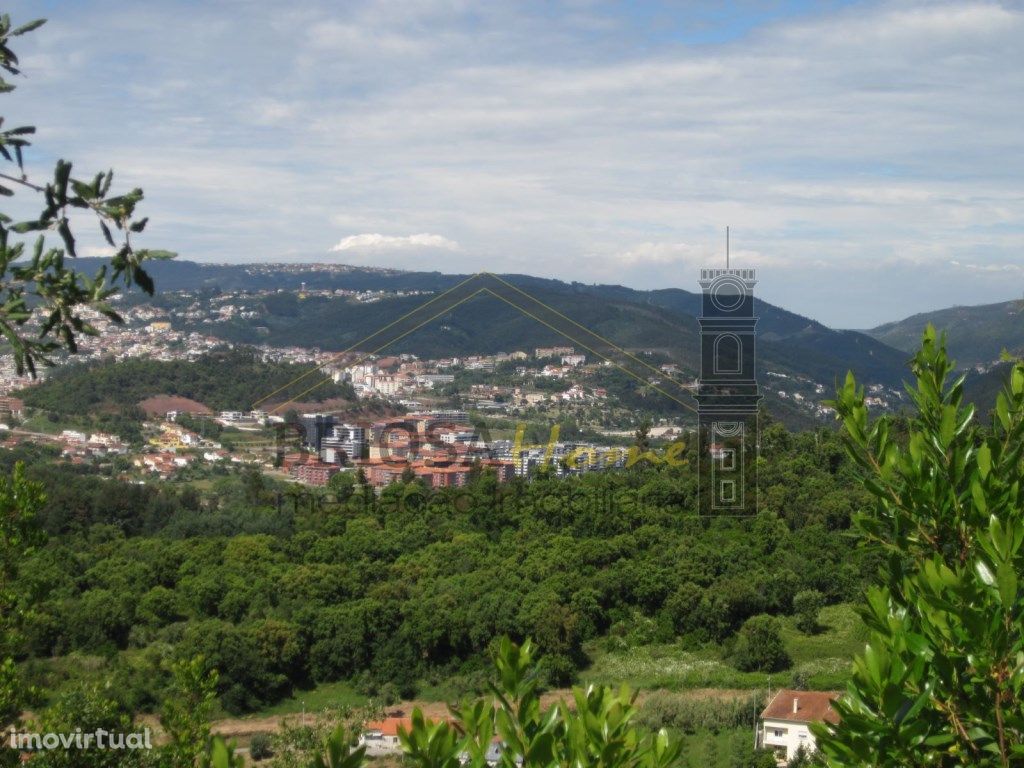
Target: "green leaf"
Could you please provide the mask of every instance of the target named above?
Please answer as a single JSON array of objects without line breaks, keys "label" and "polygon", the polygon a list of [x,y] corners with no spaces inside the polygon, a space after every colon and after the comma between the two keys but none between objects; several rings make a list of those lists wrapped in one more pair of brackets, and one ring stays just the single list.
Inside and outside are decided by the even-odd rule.
[{"label": "green leaf", "polygon": [[1007,399],[1004,393],[1000,392],[997,396],[996,405],[995,409],[997,418],[1004,429],[1009,429],[1011,424]]},{"label": "green leaf", "polygon": [[109,228],[104,221],[100,221],[100,227],[105,239],[109,245],[113,247],[115,244],[111,233]]},{"label": "green leaf", "polygon": [[19,36],[32,31],[40,27],[46,23],[46,19],[40,18],[27,23],[9,32],[11,36]]},{"label": "green leaf", "polygon": [[989,476],[991,469],[991,451],[987,443],[983,443],[977,453],[977,462],[981,478],[984,480]]},{"label": "green leaf", "polygon": [[988,511],[988,507],[984,492],[979,482],[975,480],[971,484],[971,493],[974,504],[976,508],[979,512],[984,513]]},{"label": "green leaf", "polygon": [[133,276],[134,282],[145,292],[150,295],[154,294],[155,285],[151,277],[145,271],[140,268],[135,268]]},{"label": "green leaf", "polygon": [[988,586],[994,586],[996,583],[996,578],[988,564],[982,560],[978,560],[975,565],[975,570],[982,582]]},{"label": "green leaf", "polygon": [[1011,607],[1015,603],[1018,585],[1018,577],[1014,565],[1012,561],[1005,561],[998,566],[996,579],[1001,600],[1004,606]]},{"label": "green leaf", "polygon": [[[989,520],[989,537],[992,543],[994,551],[1000,560],[1005,560],[1009,558],[1012,545],[1012,535],[1002,524],[999,518],[993,514]],[[1011,532],[1013,529],[1011,522]]]}]

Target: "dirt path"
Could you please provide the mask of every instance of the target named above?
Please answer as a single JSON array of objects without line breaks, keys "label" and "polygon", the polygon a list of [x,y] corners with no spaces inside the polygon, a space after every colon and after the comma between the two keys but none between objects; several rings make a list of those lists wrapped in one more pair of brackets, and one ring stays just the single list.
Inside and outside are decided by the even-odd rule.
[{"label": "dirt path", "polygon": [[[301,724],[305,716],[305,723],[312,724],[319,717],[319,713],[308,713],[245,718],[229,718],[216,721],[212,724],[212,732],[229,738],[245,739],[257,733],[275,733],[279,731],[283,721],[293,726]],[[388,715],[410,715],[415,708],[419,708],[427,718],[437,720],[447,717],[449,713],[447,703],[439,701],[407,700],[385,709]],[[696,700],[713,699],[721,700],[748,697],[753,691],[742,689],[703,688],[677,692],[679,694]],[[541,695],[541,704],[545,709],[560,700],[572,701],[572,689],[564,688],[549,691]],[[637,695],[637,703],[640,704],[655,691],[640,691]]]}]

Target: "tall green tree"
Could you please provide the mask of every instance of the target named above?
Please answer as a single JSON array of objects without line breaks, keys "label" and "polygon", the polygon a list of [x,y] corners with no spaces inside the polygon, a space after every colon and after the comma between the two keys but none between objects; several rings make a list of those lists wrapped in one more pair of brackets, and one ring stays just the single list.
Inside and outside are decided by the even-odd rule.
[{"label": "tall green tree", "polygon": [[191,659],[178,661],[172,664],[172,685],[170,694],[164,701],[160,720],[165,732],[166,742],[161,748],[158,762],[159,768],[194,768],[198,760],[207,750],[210,739],[210,722],[217,696],[218,674],[215,670],[207,671],[204,657],[198,656]]},{"label": "tall green tree", "polygon": [[804,633],[812,634],[818,630],[819,614],[821,609],[824,605],[824,595],[816,590],[804,590],[794,595],[793,604],[797,628]]},{"label": "tall green tree", "polygon": [[[144,195],[140,189],[113,195],[111,170],[83,180],[72,176],[72,163],[58,159],[50,180],[32,180],[25,171],[24,156],[36,127],[27,124],[8,127],[4,117],[0,117],[0,155],[7,164],[6,172],[0,170],[0,196],[32,195],[40,202],[38,215],[18,222],[0,210],[0,334],[12,350],[17,372],[35,375],[37,363],[50,363],[55,352],[77,352],[77,340],[83,335],[94,335],[98,332],[82,315],[87,308],[98,312],[115,322],[123,322],[108,301],[123,287],[135,285],[152,295],[154,283],[142,266],[148,259],[172,257],[169,252],[137,249],[132,239],[144,231],[147,219],[136,217],[136,208]],[[20,562],[35,543],[35,517],[45,504],[41,486],[28,481],[20,464],[9,479],[0,477],[0,725],[15,721],[24,706],[24,687],[19,685],[12,661],[20,602],[12,585]],[[112,252],[111,260],[90,277],[75,270],[66,259],[77,257],[76,242],[70,219],[73,210],[90,211]],[[0,17],[0,93],[9,93],[16,87],[5,78],[20,75],[20,62],[11,41],[44,25],[41,18],[16,27],[6,13]],[[50,234],[59,245],[47,243]]]},{"label": "tall green tree", "polygon": [[[22,560],[42,541],[35,523],[35,518],[45,501],[41,485],[28,480],[25,475],[24,465],[19,461],[10,477],[0,475],[0,728],[17,723],[27,702],[27,691],[21,680],[15,665],[13,655],[18,646],[24,606],[14,586]],[[14,750],[0,749],[0,767],[17,762]]]},{"label": "tall green tree", "polygon": [[[123,321],[108,301],[123,287],[135,285],[152,295],[154,283],[142,266],[148,259],[173,257],[170,252],[137,248],[133,239],[146,228],[147,219],[136,217],[136,209],[144,195],[140,188],[121,194],[112,193],[113,171],[101,172],[87,178],[72,177],[72,162],[59,159],[49,180],[30,179],[24,167],[24,155],[36,126],[26,125],[7,127],[5,119],[0,116],[0,155],[8,165],[7,172],[0,171],[0,196],[13,197],[16,192],[37,197],[40,207],[38,215],[20,222],[0,211],[0,333],[11,347],[18,372],[35,374],[37,363],[51,363],[54,352],[77,352],[77,338],[98,333],[82,314],[87,307],[118,323]],[[76,237],[71,227],[71,214],[77,210],[90,212],[98,224],[100,233],[112,251],[111,260],[90,277],[76,270],[65,259],[77,257]],[[5,13],[0,18],[0,93],[9,93],[16,87],[3,77],[20,75],[19,58],[10,47],[12,40],[45,24],[42,18],[17,27]],[[56,240],[46,241],[48,233]]]},{"label": "tall green tree", "polygon": [[[108,745],[112,742],[123,746],[116,748],[98,748],[94,746],[86,748],[60,746],[56,749],[44,749],[34,753],[28,763],[31,768],[151,768],[149,749],[127,746],[140,741],[146,727],[133,722],[132,714],[120,703],[109,697],[109,691],[98,685],[82,685],[66,692],[51,706],[43,712],[38,723],[32,724],[32,730],[39,733],[74,734],[79,728],[83,734],[93,734],[102,729]],[[128,741],[128,736],[134,734],[132,741]]]},{"label": "tall green tree", "polygon": [[777,618],[767,615],[758,615],[752,617],[745,622],[737,635],[731,655],[732,660],[736,667],[743,671],[751,671],[774,672],[783,670],[790,666],[791,660],[785,649],[781,636],[781,624]]},{"label": "tall green tree", "polygon": [[1024,603],[1021,587],[1024,547],[1024,363],[1014,364],[1006,391],[999,396],[990,428],[976,425],[974,407],[963,404],[963,376],[952,379],[955,368],[934,328],[928,327],[912,364],[915,385],[907,387],[917,412],[908,422],[908,436],[897,440],[889,418],[870,419],[862,390],[851,374],[836,397],[835,408],[845,427],[849,454],[861,468],[875,504],[854,521],[863,540],[887,552],[884,582],[870,589],[862,613],[871,633],[864,653],[857,657],[845,696],[836,706],[842,721],[834,727],[818,726],[817,739],[831,766],[1019,766],[1024,760]]}]

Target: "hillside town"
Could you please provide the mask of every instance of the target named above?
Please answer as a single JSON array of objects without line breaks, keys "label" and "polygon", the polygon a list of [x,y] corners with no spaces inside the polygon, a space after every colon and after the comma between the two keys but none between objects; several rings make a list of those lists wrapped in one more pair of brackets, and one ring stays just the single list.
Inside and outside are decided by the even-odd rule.
[{"label": "hillside town", "polygon": [[[46,380],[47,369],[42,368],[38,379],[17,375],[11,355],[0,356],[0,419],[7,446],[26,441],[55,445],[71,463],[111,462],[126,479],[170,479],[251,466],[306,485],[326,486],[337,473],[355,472],[361,481],[378,489],[403,478],[415,477],[432,487],[462,486],[473,472],[491,469],[501,481],[545,471],[559,476],[621,468],[628,462],[628,446],[637,422],[602,382],[615,365],[570,345],[543,346],[489,354],[423,359],[411,354],[367,354],[261,344],[250,347],[266,362],[316,366],[323,380],[351,386],[357,403],[376,404],[395,416],[384,419],[352,419],[343,412],[303,413],[290,424],[304,432],[290,451],[281,441],[288,407],[254,411],[251,403],[237,403],[235,410],[214,411],[201,402],[160,395],[139,403],[146,416],[140,441],[105,432],[18,428],[26,416],[24,403],[15,394]],[[118,324],[88,309],[82,315],[100,334],[83,338],[72,363],[93,363],[134,359],[193,362],[216,351],[238,346],[218,336],[218,326],[234,318],[254,318],[258,301],[273,295],[321,295],[366,305],[397,296],[412,296],[427,292],[320,290],[302,285],[301,290],[228,291],[209,296],[183,290],[174,294],[174,310],[152,304],[129,304],[119,309],[125,323]],[[606,440],[551,437],[534,446],[511,433],[488,436],[479,429],[488,419],[549,420],[568,416],[592,420],[599,415]],[[824,385],[802,376],[769,369],[765,381],[774,395],[820,419],[831,417]],[[654,358],[650,387],[673,385],[693,392],[698,383],[675,364]],[[651,436],[668,440],[684,438],[693,427],[663,419],[652,426]],[[900,393],[870,384],[868,405],[884,409],[900,402]],[[183,330],[200,324],[208,331]]]}]

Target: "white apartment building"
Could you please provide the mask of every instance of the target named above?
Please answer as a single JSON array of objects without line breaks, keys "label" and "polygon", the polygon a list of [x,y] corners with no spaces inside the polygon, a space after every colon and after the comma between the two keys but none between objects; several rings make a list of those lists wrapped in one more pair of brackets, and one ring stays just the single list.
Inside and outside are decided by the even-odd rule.
[{"label": "white apartment building", "polygon": [[329,463],[338,463],[342,453],[350,461],[361,458],[368,446],[367,431],[365,427],[359,425],[347,423],[333,426],[332,435],[324,437],[321,441],[321,448],[324,454],[323,459]]}]

